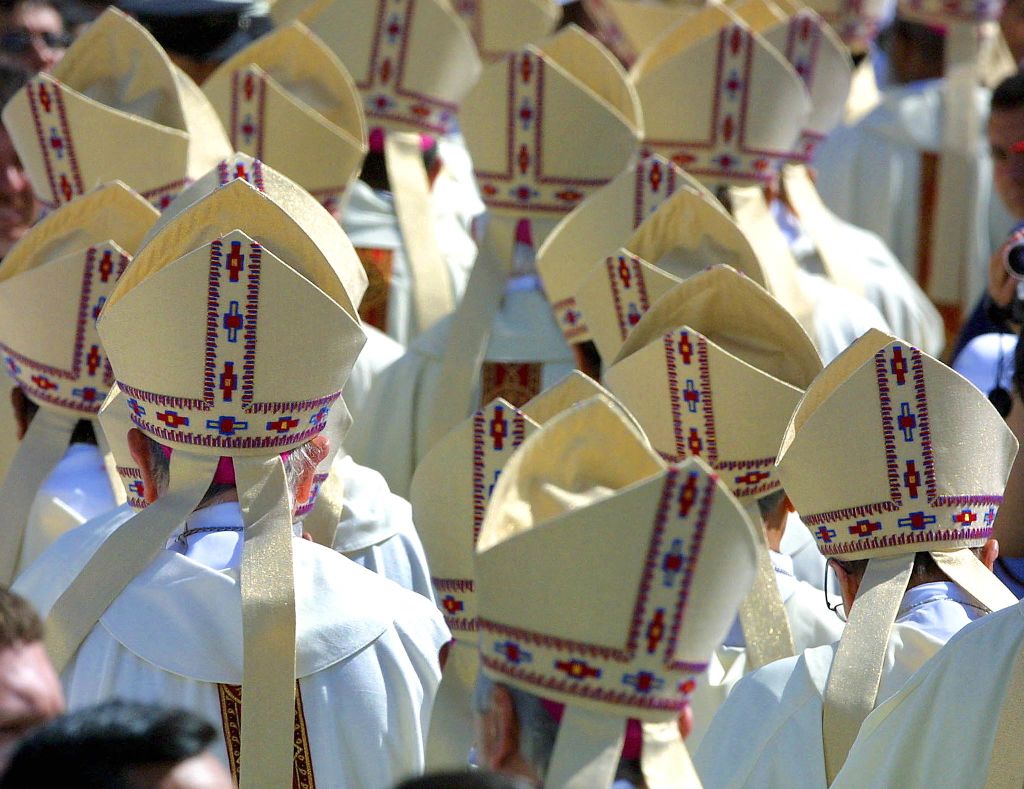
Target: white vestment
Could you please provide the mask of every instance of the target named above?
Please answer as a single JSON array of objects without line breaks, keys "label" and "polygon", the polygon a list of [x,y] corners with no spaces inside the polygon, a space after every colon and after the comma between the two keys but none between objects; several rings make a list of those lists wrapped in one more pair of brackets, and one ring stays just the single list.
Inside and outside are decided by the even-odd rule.
[{"label": "white vestment", "polygon": [[1020,603],[989,615],[962,630],[892,697],[868,716],[841,772],[833,784],[834,789],[899,786],[964,788],[984,786],[992,756],[996,730],[1015,659],[1024,645],[1024,607]]},{"label": "white vestment", "polygon": [[875,329],[892,334],[890,327],[876,307],[865,299],[834,284],[823,276],[809,273],[801,268],[797,273],[800,286],[810,302],[814,305],[813,318],[813,328],[809,333],[823,361],[827,365],[868,330]]},{"label": "white vestment", "polygon": [[80,443],[71,443],[65,454],[40,487],[30,509],[18,566],[19,571],[29,565],[66,531],[113,509],[117,506],[101,453],[95,445]]},{"label": "white vestment", "polygon": [[[378,378],[361,421],[355,423],[344,444],[356,461],[382,472],[392,492],[407,497],[415,467],[427,451],[425,431],[435,395],[439,389],[443,359],[453,318],[449,316],[424,333],[410,346],[405,355]],[[541,388],[548,388],[576,368],[574,358],[552,316],[550,307],[541,290],[532,288],[507,291],[495,320],[484,360],[498,362],[542,362]],[[474,407],[481,405],[479,382],[471,396]]]},{"label": "white vestment", "polygon": [[404,352],[403,346],[389,336],[370,325],[364,322],[362,327],[366,335],[366,343],[356,359],[350,376],[344,387],[343,394],[344,401],[354,421],[358,421],[365,407],[367,398],[375,380],[387,367],[401,357]]},{"label": "white vestment", "polygon": [[[693,759],[706,789],[749,786],[794,787],[826,787],[822,733],[822,695],[837,645],[833,644],[806,650],[800,655],[771,663],[742,678],[718,711]],[[878,703],[889,697],[959,629],[985,613],[976,601],[951,582],[933,582],[907,590],[887,644],[878,699]]]},{"label": "white vestment", "polygon": [[[451,637],[433,603],[367,571],[334,551],[297,538],[294,543],[297,614],[296,674],[298,681],[297,710],[305,727],[296,733],[296,761],[311,769],[316,787],[388,787],[401,777],[423,770],[425,732],[439,679],[438,650]],[[175,541],[121,593],[94,628],[62,675],[69,709],[74,710],[115,697],[189,708],[225,733],[228,742],[236,735],[237,687],[242,681],[242,630],[238,564],[241,553],[241,532],[219,530],[242,526],[238,503],[227,503],[196,512],[185,526],[201,530],[189,536],[184,544]],[[65,534],[18,579],[16,587],[44,616],[106,536],[130,515],[123,508]],[[228,764],[227,746],[214,751]]]},{"label": "white vestment", "polygon": [[434,592],[423,546],[413,523],[411,508],[406,500],[392,493],[379,473],[347,457],[339,461],[344,488],[344,507],[341,521],[335,534],[333,548],[364,567],[435,602]]},{"label": "white vestment", "polygon": [[[843,622],[826,606],[824,593],[819,587],[798,579],[794,574],[792,558],[787,554],[769,551],[797,654],[811,648],[834,643],[842,636]],[[696,749],[710,725],[713,717],[731,692],[735,684],[749,669],[746,660],[745,641],[738,618],[721,648],[717,651],[706,676],[699,681],[690,703],[694,719],[694,730],[686,741],[691,751]],[[817,580],[820,586],[823,576]]]},{"label": "white vestment", "polygon": [[[945,345],[945,332],[942,317],[927,296],[881,239],[875,234],[836,217],[832,230],[835,244],[854,253],[857,265],[856,274],[863,289],[863,298],[877,309],[892,333],[930,354],[939,356]],[[811,274],[826,276],[826,270],[818,249],[797,218],[778,200],[772,203],[773,213],[789,244],[791,251],[803,270]],[[854,300],[849,303],[862,313],[862,299],[851,293]]]},{"label": "white vestment", "polygon": [[[375,190],[362,181],[357,179],[350,188],[348,201],[342,217],[342,226],[356,248],[384,249],[392,251],[390,288],[387,302],[386,333],[403,346],[407,346],[418,334],[414,312],[412,275],[394,207],[393,197],[390,193]],[[454,189],[442,187],[439,194],[432,193],[437,241],[451,280],[455,304],[461,299],[476,255],[476,246],[465,225],[461,214],[457,213],[450,203]]]},{"label": "white vestment", "polygon": [[[835,213],[855,225],[877,234],[916,280],[918,276],[918,225],[921,189],[921,152],[938,153],[942,144],[944,80],[930,80],[885,89],[880,105],[854,125],[837,128],[816,149],[814,164],[819,194]],[[974,218],[975,242],[966,289],[971,302],[985,290],[989,258],[1015,223],[992,188],[992,168],[983,127],[979,135],[977,156],[979,186],[977,210]],[[984,122],[988,115],[989,92],[979,87],[976,95],[978,116]]]}]

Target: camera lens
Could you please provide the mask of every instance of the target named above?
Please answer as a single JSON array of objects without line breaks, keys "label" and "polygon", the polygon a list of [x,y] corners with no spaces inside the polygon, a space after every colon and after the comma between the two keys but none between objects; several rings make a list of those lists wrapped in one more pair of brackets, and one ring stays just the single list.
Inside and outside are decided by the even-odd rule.
[{"label": "camera lens", "polygon": [[1004,252],[1004,260],[1007,271],[1015,278],[1024,280],[1024,240],[1016,240],[1008,245]]}]

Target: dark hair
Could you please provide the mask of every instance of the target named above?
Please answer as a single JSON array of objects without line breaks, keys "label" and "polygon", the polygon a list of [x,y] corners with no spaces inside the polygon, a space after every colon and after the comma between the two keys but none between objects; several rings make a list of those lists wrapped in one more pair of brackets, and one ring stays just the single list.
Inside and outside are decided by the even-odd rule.
[{"label": "dark hair", "polygon": [[1002,80],[992,93],[990,104],[991,110],[1012,110],[1024,106],[1024,72],[1019,71]]},{"label": "dark hair", "polygon": [[[929,552],[923,551],[915,554],[914,563],[910,578],[908,582],[908,589],[929,582],[946,581],[950,580],[937,564]],[[862,579],[870,559],[860,559],[847,561],[834,560],[849,574]],[[980,558],[981,548],[975,548],[971,551]]]},{"label": "dark hair", "polygon": [[12,62],[0,61],[0,107],[6,105],[10,100],[27,82],[32,75],[28,70]]},{"label": "dark hair", "polygon": [[781,488],[757,499],[758,509],[762,519],[766,519],[774,512],[785,497],[787,492]]},{"label": "dark hair", "polygon": [[126,701],[111,701],[61,716],[33,730],[19,745],[0,783],[0,789],[26,789],[43,786],[75,787],[79,789],[131,789],[130,770],[155,764],[172,766],[202,753],[213,741],[217,730],[191,712]]},{"label": "dark hair", "polygon": [[5,649],[20,643],[29,643],[41,641],[43,637],[43,626],[40,617],[31,605],[23,598],[5,587],[0,586],[0,649]]},{"label": "dark hair", "polygon": [[529,784],[520,779],[483,770],[450,772],[439,772],[405,780],[396,786],[395,789],[528,789]]},{"label": "dark hair", "polygon": [[225,12],[211,12],[195,16],[183,15],[177,16],[137,13],[137,19],[141,25],[147,29],[166,51],[190,57],[201,62],[207,61],[211,54],[224,44],[242,28],[242,15],[240,11],[227,11]]},{"label": "dark hair", "polygon": [[[369,151],[365,157],[359,178],[374,189],[382,191],[391,191],[391,187],[387,172],[385,158],[382,152]],[[438,160],[438,147],[436,141],[422,154],[425,169],[429,174],[436,165]]]}]

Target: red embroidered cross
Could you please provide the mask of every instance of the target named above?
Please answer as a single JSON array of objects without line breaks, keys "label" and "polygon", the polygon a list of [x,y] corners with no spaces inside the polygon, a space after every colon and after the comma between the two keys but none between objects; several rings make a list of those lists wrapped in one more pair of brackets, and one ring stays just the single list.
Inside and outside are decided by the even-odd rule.
[{"label": "red embroidered cross", "polygon": [[679,507],[678,511],[679,517],[686,518],[696,500],[698,475],[695,473],[690,473],[685,483],[680,490],[678,500]]},{"label": "red embroidered cross", "polygon": [[688,696],[693,693],[697,686],[696,679],[690,678],[679,685],[680,692]]},{"label": "red embroidered cross", "polygon": [[113,263],[111,250],[107,249],[104,252],[98,267],[98,271],[102,282],[107,283],[111,274],[113,273],[114,264]]},{"label": "red embroidered cross", "polygon": [[96,305],[92,308],[92,317],[94,321],[97,321],[101,313],[106,300],[106,296],[101,296],[97,301]]},{"label": "red embroidered cross", "polygon": [[533,66],[532,61],[529,55],[523,54],[520,65],[520,74],[523,83],[529,83],[532,75]]},{"label": "red embroidered cross", "polygon": [[453,615],[464,610],[464,603],[449,594],[442,601],[442,606],[448,614]]},{"label": "red embroidered cross", "polygon": [[977,520],[977,514],[970,510],[964,510],[952,517],[954,522],[963,526],[968,526]]},{"label": "red embroidered cross", "polygon": [[73,187],[65,174],[62,174],[60,181],[60,190],[65,200],[66,201],[70,201],[74,195]]},{"label": "red embroidered cross", "polygon": [[310,419],[311,424],[322,424],[326,419],[329,413],[329,409],[325,406],[320,409],[317,413],[313,415]]},{"label": "red embroidered cross", "polygon": [[634,675],[626,675],[622,678],[624,683],[632,686],[640,693],[647,693],[652,690],[659,689],[665,682],[649,671],[641,671]]},{"label": "red embroidered cross", "polygon": [[88,373],[91,377],[95,375],[102,360],[98,345],[92,345],[88,354],[85,359]]},{"label": "red embroidered cross", "polygon": [[228,310],[223,316],[223,327],[227,333],[227,338],[229,342],[236,342],[238,333],[244,326],[244,316],[242,315],[238,301],[231,301]]},{"label": "red embroidered cross", "polygon": [[251,100],[253,96],[255,88],[255,82],[253,73],[247,73],[243,85],[243,91],[246,99]]},{"label": "red embroidered cross", "polygon": [[662,640],[665,632],[664,619],[664,608],[657,608],[646,629],[645,635],[647,643],[647,650],[648,654],[653,654]]},{"label": "red embroidered cross", "polygon": [[247,114],[240,128],[241,131],[247,143],[251,141],[256,132],[256,128],[251,115]]},{"label": "red embroidered cross", "polygon": [[836,535],[836,532],[823,525],[817,529],[816,535],[824,542],[829,544]]},{"label": "red embroidered cross", "polygon": [[43,107],[45,112],[49,113],[51,110],[51,98],[48,90],[45,84],[41,84],[39,87],[39,100]]},{"label": "red embroidered cross", "polygon": [[227,259],[227,269],[229,273],[229,278],[231,282],[238,282],[240,272],[244,270],[244,263],[245,257],[241,252],[241,242],[237,241],[231,241],[231,251]]},{"label": "red embroidered cross", "polygon": [[734,477],[735,483],[749,486],[758,484],[769,477],[771,473],[761,470],[752,470],[743,475]]},{"label": "red embroidered cross", "polygon": [[64,144],[63,140],[54,127],[51,131],[50,144],[51,147],[54,151],[58,159],[62,159]]},{"label": "red embroidered cross", "polygon": [[133,493],[139,498],[143,497],[144,493],[144,486],[141,480],[136,479],[132,483],[128,488],[129,492]]},{"label": "red embroidered cross", "polygon": [[627,317],[627,321],[630,326],[635,326],[641,318],[643,313],[638,308],[634,302],[630,302]]},{"label": "red embroidered cross", "polygon": [[922,512],[909,513],[907,517],[899,519],[897,522],[900,527],[908,526],[913,530],[917,531],[925,529],[927,526],[935,523],[937,519],[935,515],[927,515]]},{"label": "red embroidered cross", "polygon": [[890,368],[891,372],[896,378],[898,385],[904,385],[906,381],[906,375],[909,370],[909,366],[900,346],[896,346],[893,350],[892,358],[890,361]]},{"label": "red embroidered cross", "polygon": [[632,272],[624,256],[619,256],[619,263],[617,272],[620,280],[624,288],[626,289],[630,288]]},{"label": "red embroidered cross", "polygon": [[992,526],[996,515],[996,509],[993,507],[989,507],[986,512],[984,518],[984,522],[986,526]]},{"label": "red embroidered cross", "polygon": [[82,388],[73,389],[72,394],[89,403],[94,402],[98,399],[98,391],[93,387],[86,387]]},{"label": "red embroidered cross", "polygon": [[648,180],[651,192],[657,193],[659,189],[662,179],[662,172],[660,162],[655,161],[652,166],[648,176]]},{"label": "red embroidered cross", "polygon": [[882,526],[880,522],[873,522],[866,520],[859,520],[854,525],[849,527],[849,534],[861,537],[866,537],[876,531],[881,530]]},{"label": "red embroidered cross", "polygon": [[508,423],[504,416],[504,408],[496,405],[494,417],[490,421],[490,430],[489,434],[493,440],[493,449],[498,450],[503,450],[504,439],[508,437]]},{"label": "red embroidered cross", "polygon": [[290,417],[283,417],[275,421],[268,422],[266,426],[266,430],[273,430],[279,433],[284,433],[298,426],[299,423],[297,419]]},{"label": "red embroidered cross", "polygon": [[32,382],[39,388],[46,391],[56,389],[58,385],[52,381],[47,377],[43,375],[36,375],[31,378]]},{"label": "red embroidered cross", "polygon": [[223,371],[220,375],[219,380],[219,385],[223,394],[223,398],[225,402],[231,402],[233,393],[237,387],[238,383],[238,376],[233,372],[234,362],[225,362]]},{"label": "red embroidered cross", "polygon": [[686,332],[682,332],[678,344],[678,351],[684,364],[690,364],[692,358],[693,348],[689,340],[688,333]]},{"label": "red embroidered cross", "polygon": [[145,415],[146,411],[144,407],[140,405],[137,399],[132,398],[127,400],[127,404],[131,411],[137,416],[141,416]]},{"label": "red embroidered cross", "polygon": [[176,429],[181,426],[187,426],[190,418],[179,415],[176,411],[169,410],[164,412],[158,412],[156,416],[157,420],[163,422],[169,429]]},{"label": "red embroidered cross", "polygon": [[594,678],[599,678],[601,674],[601,670],[590,665],[585,661],[576,658],[566,661],[559,661],[555,662],[555,668],[565,673],[573,679]]},{"label": "red embroidered cross", "polygon": [[531,662],[532,656],[528,651],[524,650],[515,642],[508,641],[495,644],[496,651],[503,656],[510,662],[517,664],[521,662]]},{"label": "red embroidered cross", "polygon": [[525,144],[520,147],[518,158],[518,163],[521,174],[525,174],[528,172],[531,160],[530,152],[528,148]]},{"label": "red embroidered cross", "polygon": [[690,428],[690,432],[688,442],[688,446],[692,454],[698,455],[702,452],[703,444],[696,428]]},{"label": "red embroidered cross", "polygon": [[913,459],[906,461],[906,471],[903,476],[904,484],[907,488],[911,498],[918,498],[918,490],[921,483],[920,473],[916,468],[916,463]]},{"label": "red embroidered cross", "polygon": [[901,402],[900,413],[897,419],[897,426],[903,432],[905,441],[910,442],[914,440],[913,432],[917,425],[916,417],[911,410],[909,402]]},{"label": "red embroidered cross", "polygon": [[235,168],[235,178],[244,180],[249,183],[249,175],[243,163],[236,163]]},{"label": "red embroidered cross", "polygon": [[696,387],[693,379],[687,379],[685,388],[682,394],[684,402],[687,404],[688,410],[692,413],[696,413],[698,404],[700,400],[700,394]]}]

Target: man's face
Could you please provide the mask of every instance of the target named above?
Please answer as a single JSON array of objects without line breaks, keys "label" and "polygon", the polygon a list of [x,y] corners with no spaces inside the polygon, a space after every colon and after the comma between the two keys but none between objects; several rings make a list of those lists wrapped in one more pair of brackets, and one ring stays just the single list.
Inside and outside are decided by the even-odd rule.
[{"label": "man's face", "polygon": [[29,729],[59,715],[64,710],[64,698],[60,682],[41,642],[34,642],[27,644],[22,643],[0,650],[0,774],[4,771],[17,744]]},{"label": "man's face", "polygon": [[0,50],[4,57],[21,65],[29,71],[49,71],[62,58],[68,43],[63,22],[56,10],[48,6],[22,3],[0,20]]},{"label": "man's face", "polygon": [[1005,5],[999,21],[1000,28],[1008,45],[1015,63],[1019,66],[1024,58],[1024,0],[1009,0]]},{"label": "man's face", "polygon": [[1017,220],[1024,219],[1024,150],[1015,152],[1014,147],[1024,140],[1024,107],[1010,109],[998,109],[991,112],[988,127],[988,136],[993,162],[994,179],[997,192],[1007,208]]},{"label": "man's face", "polygon": [[23,169],[10,137],[4,128],[0,127],[0,257],[5,256],[12,246],[25,234],[35,221],[38,211],[38,207],[29,181]]}]

